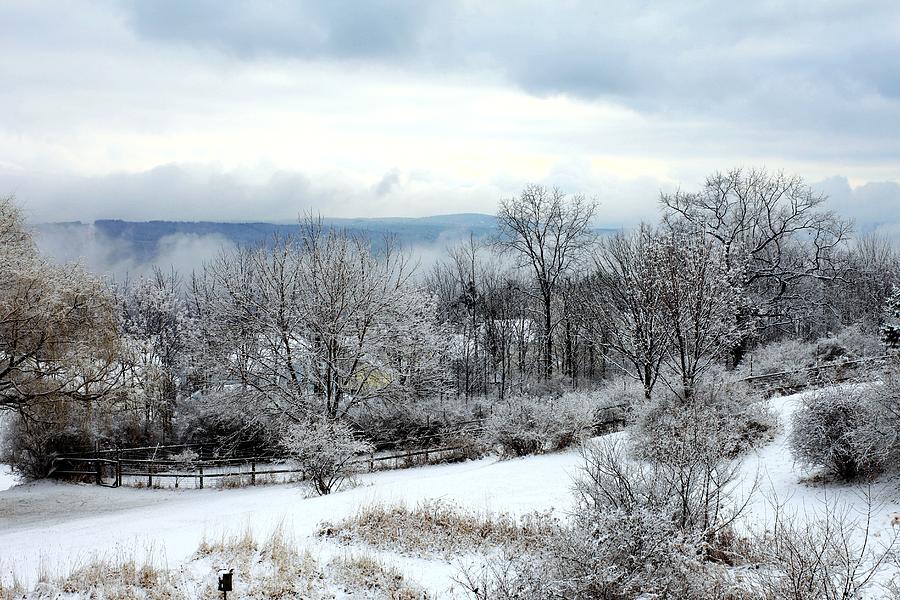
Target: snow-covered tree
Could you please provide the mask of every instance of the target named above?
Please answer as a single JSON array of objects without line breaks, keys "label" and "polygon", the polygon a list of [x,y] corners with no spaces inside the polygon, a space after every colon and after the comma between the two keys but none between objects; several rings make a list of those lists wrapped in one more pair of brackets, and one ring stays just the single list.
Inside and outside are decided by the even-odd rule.
[{"label": "snow-covered tree", "polygon": [[588,298],[585,303],[588,318],[595,321],[599,342],[613,350],[611,357],[624,373],[640,382],[646,398],[650,398],[660,372],[660,367],[665,356],[671,332],[664,318],[661,286],[656,270],[659,266],[654,249],[657,234],[649,226],[643,225],[631,234],[620,233],[604,240],[594,258],[595,270],[585,284]]},{"label": "snow-covered tree", "polygon": [[[727,269],[738,268],[745,261],[745,288],[754,301],[741,316],[742,320],[758,316],[766,327],[793,324],[806,310],[813,298],[801,291],[800,286],[811,279],[833,276],[835,253],[850,233],[850,224],[825,208],[826,195],[813,190],[800,177],[757,170],[736,169],[711,175],[698,192],[679,191],[661,196],[667,222],[674,225],[687,224],[701,233],[719,249]],[[735,363],[739,362],[745,349],[747,338],[736,338],[733,350]]]},{"label": "snow-covered tree", "polygon": [[328,228],[317,220],[305,220],[296,239],[277,240],[270,246],[224,254],[193,282],[194,293],[203,315],[201,329],[207,338],[207,354],[212,357],[220,384],[241,387],[254,402],[255,410],[301,422],[320,414],[333,421],[344,418],[352,407],[377,399],[400,400],[434,392],[441,377],[441,344],[446,343],[436,328],[434,303],[410,284],[407,260],[389,244],[375,255],[366,239]]},{"label": "snow-covered tree", "polygon": [[143,277],[134,282],[126,283],[120,294],[125,352],[126,380],[132,400],[143,399],[145,428],[159,418],[164,434],[171,434],[173,417],[177,404],[180,384],[184,382],[188,366],[190,339],[194,332],[194,319],[189,315],[186,301],[182,294],[180,278],[174,272],[167,276],[157,269],[151,277]]},{"label": "snow-covered tree", "polygon": [[34,417],[43,407],[64,400],[89,402],[107,397],[121,382],[117,320],[114,300],[102,282],[77,265],[54,265],[40,256],[24,224],[21,212],[11,198],[0,199],[0,302],[0,410],[16,411],[25,418]]},{"label": "snow-covered tree", "polygon": [[744,278],[738,266],[730,265],[722,250],[697,232],[689,229],[672,229],[658,234],[652,249],[653,272],[659,295],[664,327],[669,333],[669,340],[663,361],[669,372],[673,373],[678,382],[666,379],[666,384],[685,400],[690,400],[697,380],[704,372],[730,352],[738,342],[748,336],[753,328],[753,322],[741,318],[745,304],[742,285]]},{"label": "snow-covered tree", "polygon": [[539,185],[532,184],[525,187],[518,197],[501,200],[497,216],[501,234],[499,241],[501,247],[517,258],[521,267],[529,271],[534,275],[543,339],[543,373],[546,380],[552,376],[554,368],[553,335],[556,324],[553,317],[553,303],[565,278],[585,255],[592,241],[591,222],[596,211],[597,204],[580,195],[568,197],[558,189],[549,189]]}]

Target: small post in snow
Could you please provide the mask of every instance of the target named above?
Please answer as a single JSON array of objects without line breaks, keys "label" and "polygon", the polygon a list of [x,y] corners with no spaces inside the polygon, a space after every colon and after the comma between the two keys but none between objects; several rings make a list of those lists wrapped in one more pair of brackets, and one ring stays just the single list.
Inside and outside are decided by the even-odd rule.
[{"label": "small post in snow", "polygon": [[227,592],[232,591],[233,575],[233,569],[220,569],[218,572],[218,587],[217,589],[223,593],[223,600],[227,600]]}]

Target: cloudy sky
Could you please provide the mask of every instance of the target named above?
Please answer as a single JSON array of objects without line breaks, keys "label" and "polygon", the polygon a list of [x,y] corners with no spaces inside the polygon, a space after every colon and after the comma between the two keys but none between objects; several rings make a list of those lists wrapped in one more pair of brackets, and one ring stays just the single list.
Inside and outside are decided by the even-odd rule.
[{"label": "cloudy sky", "polygon": [[514,194],[527,182],[542,182],[599,198],[603,225],[621,225],[654,215],[659,189],[695,188],[707,173],[740,165],[794,171],[831,194],[835,206],[861,220],[900,223],[900,7],[892,0],[876,2],[620,2],[322,1],[153,0],[128,2],[54,2],[2,0],[0,8],[0,194],[14,193],[34,221],[125,219],[290,220],[305,209],[331,216],[416,216],[456,212],[494,212],[498,198]]}]

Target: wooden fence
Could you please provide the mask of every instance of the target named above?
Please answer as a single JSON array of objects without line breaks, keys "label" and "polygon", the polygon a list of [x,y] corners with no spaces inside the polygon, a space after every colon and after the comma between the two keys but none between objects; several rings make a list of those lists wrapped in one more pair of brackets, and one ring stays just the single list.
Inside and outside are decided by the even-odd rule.
[{"label": "wooden fence", "polygon": [[[53,461],[50,477],[90,481],[103,486],[116,487],[124,485],[161,486],[162,480],[172,480],[177,489],[182,483],[202,489],[212,480],[228,478],[228,483],[237,478],[240,485],[252,485],[275,478],[295,476],[296,481],[305,479],[305,471],[285,456],[240,456],[187,460],[170,456],[176,452],[192,451],[201,454],[211,454],[213,447],[197,445],[152,446],[111,449],[102,449],[58,456]],[[472,447],[463,442],[448,445],[445,440],[458,440],[476,437],[484,430],[484,419],[475,419],[458,424],[458,429],[418,436],[391,442],[413,448],[405,450],[392,450],[357,456],[350,461],[370,472],[383,469],[445,461],[465,457]],[[625,422],[621,413],[625,406],[617,405],[604,408],[613,412],[594,423],[594,433],[602,433]],[[168,454],[169,458],[157,458],[157,454]]]},{"label": "wooden fence", "polygon": [[764,390],[767,394],[786,393],[794,393],[810,387],[850,381],[868,373],[873,367],[880,367],[898,359],[897,355],[892,354],[841,361],[828,362],[798,369],[750,376],[743,379],[755,388]]},{"label": "wooden fence", "polygon": [[[174,479],[174,487],[178,488],[180,482],[195,482],[195,487],[203,489],[211,479],[230,478],[253,485],[265,481],[272,481],[276,476],[295,475],[297,480],[305,479],[305,471],[288,458],[267,456],[252,456],[205,460],[145,459],[123,456],[122,450],[101,450],[92,455],[63,455],[55,458],[49,475],[53,477],[86,481],[110,487],[117,487],[128,484],[151,487],[160,486],[160,480]],[[352,464],[363,465],[369,472],[385,468],[397,468],[402,465],[427,464],[433,461],[444,461],[460,455],[466,448],[462,445],[449,445],[399,452],[362,455],[350,460]],[[113,453],[112,457],[98,455]],[[136,450],[132,447],[124,452]]]}]

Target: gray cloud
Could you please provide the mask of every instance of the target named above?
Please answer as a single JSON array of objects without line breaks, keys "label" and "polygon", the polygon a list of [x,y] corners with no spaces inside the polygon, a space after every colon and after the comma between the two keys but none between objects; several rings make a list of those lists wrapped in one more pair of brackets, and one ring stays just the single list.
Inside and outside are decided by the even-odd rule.
[{"label": "gray cloud", "polygon": [[[304,173],[279,171],[259,181],[248,181],[241,173],[205,166],[172,164],[137,173],[119,173],[101,176],[83,176],[0,170],[0,189],[14,193],[31,222],[92,221],[96,219],[205,221],[234,222],[247,221],[294,222],[300,214],[311,212],[331,217],[389,216],[424,216],[462,212],[494,213],[498,199],[518,194],[524,182],[514,178],[497,178],[491,184],[462,188],[429,179],[424,173],[408,175],[399,170],[388,171],[374,186],[352,184],[340,178],[317,177],[314,181]],[[582,193],[600,201],[599,226],[620,227],[655,218],[658,193],[664,183],[651,177],[628,179],[597,176],[586,162],[575,160],[560,164],[535,182],[558,187],[566,193]]]},{"label": "gray cloud", "polygon": [[304,210],[328,205],[340,207],[342,200],[341,186],[314,185],[301,173],[277,172],[260,184],[248,183],[235,173],[211,168],[164,165],[144,172],[132,173],[118,173],[94,177],[0,170],[0,189],[13,191],[33,221],[66,221],[102,218],[137,220],[163,219],[232,221],[247,220],[248,214],[258,214],[260,219],[275,221],[294,220]]},{"label": "gray cloud", "polygon": [[900,7],[888,0],[853,3],[723,3],[710,0],[688,3],[671,1],[626,3],[581,1],[563,3],[521,2],[483,3],[379,2],[367,0],[353,3],[204,1],[187,3],[171,1],[132,3],[130,15],[135,31],[149,39],[211,47],[241,58],[275,57],[360,61],[428,71],[469,71],[504,80],[534,94],[566,94],[583,98],[613,98],[638,110],[661,114],[701,114],[705,118],[748,119],[748,129],[759,123],[786,129],[837,130],[879,138],[890,153],[898,150],[891,140],[900,125],[900,67],[894,57],[900,55],[900,36],[896,36]]},{"label": "gray cloud", "polygon": [[388,194],[397,186],[400,184],[400,173],[398,169],[394,169],[385,174],[383,178],[378,182],[374,188],[375,193],[380,196]]},{"label": "gray cloud", "polygon": [[493,212],[498,198],[515,194],[528,179],[599,197],[603,225],[624,226],[655,217],[658,189],[675,185],[694,188],[706,173],[742,164],[784,168],[815,180],[833,173],[846,174],[857,188],[840,179],[826,181],[836,205],[862,222],[899,221],[893,194],[900,164],[900,6],[887,0],[847,3],[593,2],[357,1],[353,2],[198,0],[113,0],[57,5],[14,0],[0,4],[0,80],[12,83],[0,90],[0,195],[15,192],[33,221],[90,220],[98,218],[242,221],[291,221],[305,209],[333,216],[415,216],[453,212]]},{"label": "gray cloud", "polygon": [[878,231],[887,233],[894,237],[900,236],[900,184],[893,182],[870,182],[854,188],[845,177],[836,176],[817,183],[814,187],[828,195],[827,205],[837,213],[853,219],[858,232],[863,233]]}]

